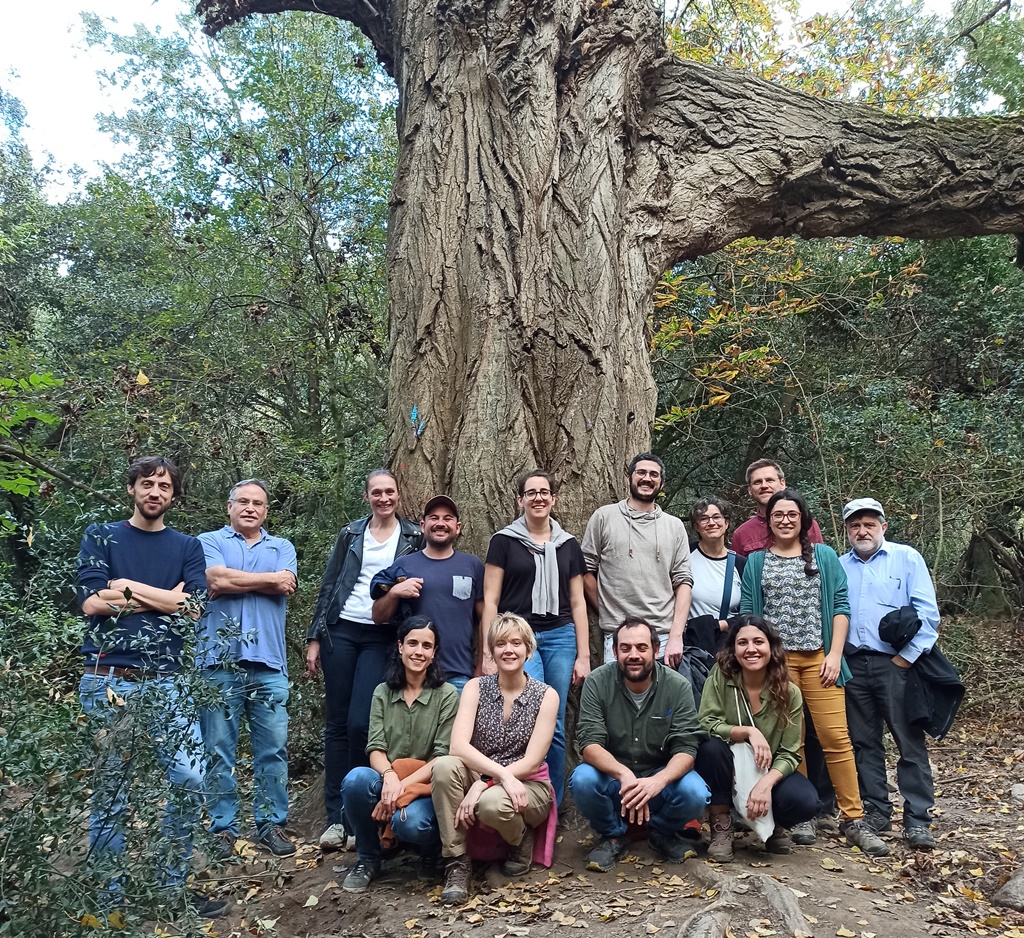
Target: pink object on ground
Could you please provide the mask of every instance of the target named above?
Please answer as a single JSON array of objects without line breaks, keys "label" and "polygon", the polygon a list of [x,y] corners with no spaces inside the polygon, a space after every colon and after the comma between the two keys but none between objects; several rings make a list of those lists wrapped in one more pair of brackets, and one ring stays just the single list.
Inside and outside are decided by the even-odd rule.
[{"label": "pink object on ground", "polygon": [[[507,854],[508,846],[498,833],[487,825],[477,822],[467,831],[466,852],[472,859],[493,862],[504,860]],[[533,853],[533,861],[547,868],[551,867],[553,859],[558,817],[557,807],[552,787],[551,807],[547,817],[536,829],[537,833]],[[542,781],[550,783],[550,776],[546,762],[542,763],[539,770],[523,781]]]}]

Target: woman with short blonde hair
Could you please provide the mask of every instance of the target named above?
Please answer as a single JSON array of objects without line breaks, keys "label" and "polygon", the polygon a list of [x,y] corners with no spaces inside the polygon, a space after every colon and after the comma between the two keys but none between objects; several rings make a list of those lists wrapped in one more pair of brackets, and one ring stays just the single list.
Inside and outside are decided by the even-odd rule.
[{"label": "woman with short blonde hair", "polygon": [[446,879],[441,898],[445,904],[466,901],[471,866],[466,847],[467,832],[477,821],[495,830],[508,847],[502,870],[508,876],[520,875],[529,869],[534,852],[537,827],[550,819],[554,798],[545,758],[553,736],[559,701],[556,691],[526,674],[524,667],[537,642],[527,621],[515,614],[501,614],[493,618],[487,633],[487,644],[497,668],[495,673],[470,680],[463,691],[451,736],[450,754],[435,761],[431,777],[433,801],[441,836],[443,857],[447,860]]}]

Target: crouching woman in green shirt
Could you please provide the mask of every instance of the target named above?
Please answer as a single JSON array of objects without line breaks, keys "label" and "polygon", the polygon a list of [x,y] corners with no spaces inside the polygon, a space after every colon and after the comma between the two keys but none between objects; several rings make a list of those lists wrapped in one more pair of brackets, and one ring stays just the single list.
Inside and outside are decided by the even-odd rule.
[{"label": "crouching woman in green shirt", "polygon": [[813,818],[818,801],[814,786],[796,770],[799,764],[802,726],[802,696],[796,685],[790,682],[784,649],[779,635],[768,621],[758,615],[740,615],[734,619],[704,687],[698,719],[711,736],[698,749],[694,768],[710,787],[711,799],[709,808],[711,835],[708,857],[723,863],[733,860],[733,827],[731,813],[735,776],[731,743],[747,741],[752,747],[757,768],[767,770],[751,791],[746,805],[748,819],[764,817],[771,808],[776,826],[765,847],[772,853],[790,853],[791,845],[787,828]]},{"label": "crouching woman in green shirt", "polygon": [[[354,768],[345,776],[342,787],[344,820],[347,829],[354,832],[358,859],[342,885],[346,892],[364,892],[381,870],[381,826],[389,822],[397,841],[416,847],[421,855],[421,879],[436,871],[441,851],[439,830],[429,789],[432,766],[437,759],[448,754],[452,728],[460,698],[454,686],[447,683],[436,659],[440,641],[437,626],[426,616],[412,616],[398,628],[396,648],[385,672],[385,682],[375,688],[371,701],[367,751],[371,766]],[[397,760],[415,760],[424,764],[408,774],[395,770]]]}]

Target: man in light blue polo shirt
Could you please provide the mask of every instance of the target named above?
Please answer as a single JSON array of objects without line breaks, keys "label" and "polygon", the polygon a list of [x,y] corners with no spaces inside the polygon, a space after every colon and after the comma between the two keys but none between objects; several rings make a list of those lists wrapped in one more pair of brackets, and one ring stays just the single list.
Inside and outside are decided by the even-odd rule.
[{"label": "man in light blue polo shirt", "polygon": [[[854,677],[846,684],[847,715],[865,813],[864,824],[876,832],[892,830],[892,808],[887,785],[883,731],[887,726],[900,753],[897,769],[898,788],[904,800],[903,835],[909,847],[928,850],[936,844],[930,829],[934,789],[924,730],[907,722],[904,698],[907,672],[922,654],[929,652],[937,639],[939,616],[932,580],[923,557],[911,547],[884,539],[887,526],[883,506],[873,498],[858,498],[844,506],[843,517],[851,550],[840,559],[847,576],[851,614],[845,657]],[[921,624],[916,636],[898,652],[879,637],[879,623],[885,615],[912,604]]]},{"label": "man in light blue polo shirt", "polygon": [[200,627],[197,662],[220,697],[220,703],[201,711],[201,728],[209,762],[206,774],[206,791],[212,832],[220,838],[223,858],[230,855],[239,832],[239,803],[235,773],[236,753],[241,715],[245,713],[251,742],[254,774],[253,811],[258,843],[276,856],[292,855],[296,849],[281,830],[287,819],[287,701],[289,697],[285,639],[286,602],[297,586],[296,552],[288,540],[268,535],[263,526],[268,513],[269,492],[266,484],[256,478],[238,482],[229,493],[227,507],[230,523],[221,529],[198,535],[205,554],[207,582],[211,601]]}]

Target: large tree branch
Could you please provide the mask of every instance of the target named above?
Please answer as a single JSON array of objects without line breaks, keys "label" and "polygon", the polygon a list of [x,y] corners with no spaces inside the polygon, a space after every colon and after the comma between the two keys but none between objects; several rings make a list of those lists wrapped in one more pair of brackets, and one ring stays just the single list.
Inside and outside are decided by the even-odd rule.
[{"label": "large tree branch", "polygon": [[634,206],[658,222],[664,266],[713,251],[740,237],[891,235],[931,238],[1024,232],[1024,120],[1000,118],[925,119],[890,115],[868,107],[824,100],[771,84],[741,72],[668,59],[653,78],[645,117],[638,129],[638,162],[632,185]]},{"label": "large tree branch", "polygon": [[55,467],[44,462],[26,453],[15,447],[0,443],[0,455],[12,458],[35,468],[49,475],[114,507],[119,507],[121,503],[109,496],[92,488],[68,475]]},{"label": "large tree branch", "polygon": [[394,74],[394,55],[391,26],[387,12],[387,0],[196,0],[195,13],[203,18],[205,34],[215,35],[224,28],[255,14],[274,14],[289,11],[298,11],[320,13],[351,22],[365,34],[373,44],[379,60],[389,74]]}]

